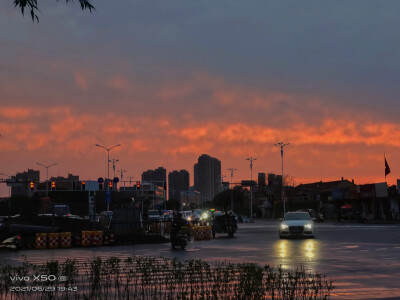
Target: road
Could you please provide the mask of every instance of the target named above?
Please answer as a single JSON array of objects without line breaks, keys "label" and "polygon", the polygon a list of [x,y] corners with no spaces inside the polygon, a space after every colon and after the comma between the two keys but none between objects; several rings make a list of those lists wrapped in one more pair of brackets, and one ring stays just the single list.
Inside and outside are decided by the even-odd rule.
[{"label": "road", "polygon": [[258,220],[253,224],[239,224],[239,230],[233,239],[221,235],[213,240],[191,242],[186,251],[176,250],[172,251],[169,244],[150,244],[66,249],[42,250],[25,250],[17,253],[5,252],[0,253],[0,264],[8,263],[17,264],[23,260],[22,255],[25,255],[30,262],[39,263],[54,259],[62,261],[68,258],[75,258],[79,260],[91,259],[97,256],[106,258],[111,256],[126,257],[133,255],[175,257],[181,260],[192,258],[200,258],[206,261],[252,262],[294,269],[302,267],[307,271],[321,273],[334,280],[336,287],[332,296],[333,299],[400,299],[400,225],[383,225],[340,223],[328,223],[316,224],[316,238],[299,240],[279,240],[278,235],[279,222],[273,221]]}]

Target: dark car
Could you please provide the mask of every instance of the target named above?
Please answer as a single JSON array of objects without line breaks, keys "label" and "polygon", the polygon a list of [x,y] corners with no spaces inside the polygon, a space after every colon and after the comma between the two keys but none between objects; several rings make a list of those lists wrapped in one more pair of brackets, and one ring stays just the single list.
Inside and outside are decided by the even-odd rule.
[{"label": "dark car", "polygon": [[324,217],[322,213],[321,212],[319,213],[315,211],[312,209],[304,209],[306,210],[302,210],[308,212],[313,221],[319,222],[323,222],[324,221]]},{"label": "dark car", "polygon": [[225,233],[232,237],[237,230],[237,219],[234,215],[226,213],[225,214],[221,213],[215,213],[213,217],[212,228],[212,234],[214,239],[217,232],[218,233]]}]

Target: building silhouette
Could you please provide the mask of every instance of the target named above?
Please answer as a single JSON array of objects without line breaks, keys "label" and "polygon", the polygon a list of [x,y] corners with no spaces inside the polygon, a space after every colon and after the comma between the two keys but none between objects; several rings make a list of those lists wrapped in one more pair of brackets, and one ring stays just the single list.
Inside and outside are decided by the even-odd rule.
[{"label": "building silhouette", "polygon": [[221,161],[206,154],[202,154],[198,159],[198,162],[194,166],[194,186],[195,190],[199,191],[205,201],[212,201],[214,197],[219,191],[219,186],[221,183]]},{"label": "building silhouette", "polygon": [[189,192],[189,172],[186,170],[179,170],[181,171],[174,170],[168,174],[168,183],[169,199],[174,199],[178,200],[182,202],[185,199],[182,199],[182,198],[184,194]]},{"label": "building silhouette", "polygon": [[166,182],[166,169],[162,167],[160,167],[154,170],[148,170],[142,173],[142,182],[145,182],[154,183],[154,185],[156,185],[160,187],[164,187],[164,185]]}]

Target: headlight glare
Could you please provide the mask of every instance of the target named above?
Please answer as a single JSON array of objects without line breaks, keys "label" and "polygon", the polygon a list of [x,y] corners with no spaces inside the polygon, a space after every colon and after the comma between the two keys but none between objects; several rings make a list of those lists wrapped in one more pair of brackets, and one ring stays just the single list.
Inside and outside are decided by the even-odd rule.
[{"label": "headlight glare", "polygon": [[284,229],[288,229],[288,225],[284,224],[280,224],[282,225],[280,226],[282,230],[283,229],[284,231]]},{"label": "headlight glare", "polygon": [[306,224],[305,227],[307,229],[312,229],[312,224],[310,223],[308,224]]}]

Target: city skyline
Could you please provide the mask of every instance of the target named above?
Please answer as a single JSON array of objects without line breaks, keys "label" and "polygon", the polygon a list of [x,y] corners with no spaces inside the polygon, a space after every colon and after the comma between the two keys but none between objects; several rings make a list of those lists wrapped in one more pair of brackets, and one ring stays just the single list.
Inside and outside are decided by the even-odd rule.
[{"label": "city skyline", "polygon": [[[253,166],[253,178],[259,172],[280,174],[281,162],[280,151],[274,144],[281,141],[290,142],[284,154],[284,173],[294,177],[297,183],[338,180],[343,177],[359,184],[385,181],[384,152],[391,171],[386,181],[393,185],[400,176],[400,123],[397,116],[400,109],[398,85],[400,62],[399,17],[397,12],[400,7],[398,2],[351,1],[345,4],[307,1],[286,3],[262,2],[243,3],[228,1],[202,3],[174,1],[159,3],[97,0],[94,4],[97,10],[91,14],[74,5],[43,3],[41,7],[40,24],[34,23],[27,16],[23,18],[10,1],[0,2],[0,25],[3,29],[0,36],[0,172],[11,175],[35,167],[36,162],[47,164],[58,162],[49,171],[49,176],[79,174],[81,178],[94,180],[107,174],[107,152],[93,145],[123,145],[110,151],[110,159],[119,159],[116,168],[128,170],[123,177],[133,176],[138,181],[143,171],[163,166],[167,171],[186,169],[192,174],[193,166],[199,156],[206,153],[221,160],[221,174],[229,176],[228,168],[235,168],[234,181],[251,178],[247,157],[258,157]],[[7,189],[0,186],[3,197],[7,195]]]}]

